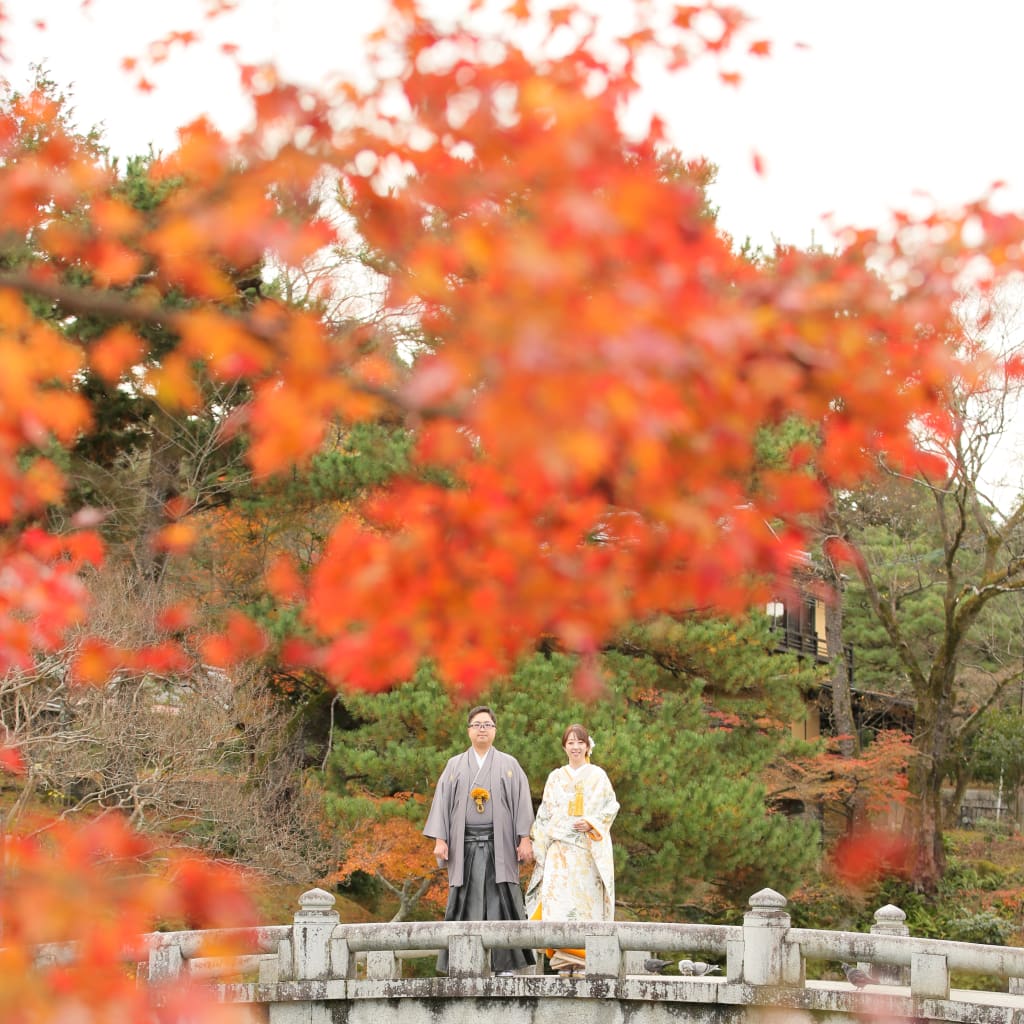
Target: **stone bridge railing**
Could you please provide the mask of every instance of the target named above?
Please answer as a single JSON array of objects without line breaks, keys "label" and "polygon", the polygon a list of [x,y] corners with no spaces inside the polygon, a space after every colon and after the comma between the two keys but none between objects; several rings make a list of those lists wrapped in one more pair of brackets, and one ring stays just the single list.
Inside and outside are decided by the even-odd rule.
[{"label": "stone bridge railing", "polygon": [[[224,1001],[249,1005],[253,1020],[279,1024],[316,1024],[378,1022],[452,1024],[498,1010],[507,1024],[560,1020],[653,1023],[690,1019],[714,1024],[765,1019],[769,1006],[785,1011],[769,1019],[789,1021],[953,1021],[974,1024],[1024,1024],[1024,966],[1024,949],[910,937],[903,912],[892,905],[878,910],[870,934],[792,928],[784,897],[768,888],[752,896],[742,926],[625,922],[456,922],[340,925],[331,894],[315,889],[303,895],[293,925],[263,928],[235,934],[202,932],[155,933],[146,937],[150,957],[139,973],[154,983],[174,983],[175,978],[210,979]],[[491,948],[586,948],[586,969],[573,979],[536,973],[496,978],[488,968]],[[653,974],[643,968],[645,959],[666,952],[723,963],[722,975],[681,977]],[[880,982],[858,990],[848,982],[806,980],[808,962],[857,963]],[[435,953],[443,945],[450,949],[447,977],[403,977],[402,960]],[[203,956],[212,936],[236,939],[246,937],[252,952],[229,958]],[[950,990],[950,971],[993,979],[993,991]],[[559,1001],[573,998],[572,1010]]]}]

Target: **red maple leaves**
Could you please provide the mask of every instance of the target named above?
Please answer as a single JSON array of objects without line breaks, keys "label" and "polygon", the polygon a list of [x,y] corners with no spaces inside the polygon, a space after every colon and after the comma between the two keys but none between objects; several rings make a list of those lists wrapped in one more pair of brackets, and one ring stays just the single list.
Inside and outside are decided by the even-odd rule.
[{"label": "red maple leaves", "polygon": [[[979,227],[993,272],[1013,269],[1020,221],[979,206],[930,230],[941,243],[927,248],[909,217],[891,238],[862,231],[837,255],[789,250],[757,263],[736,252],[707,213],[699,168],[666,158],[657,124],[644,139],[627,138],[620,126],[621,107],[639,90],[634,64],[641,54],[671,64],[725,48],[744,21],[735,10],[710,4],[678,11],[672,24],[628,35],[619,65],[603,59],[571,7],[558,12],[546,29],[560,46],[531,53],[466,26],[447,34],[410,3],[377,36],[374,67],[402,68],[368,90],[343,89],[344,121],[326,96],[282,82],[270,68],[249,76],[257,122],[235,145],[202,119],[182,129],[179,147],[152,169],[167,197],[144,217],[112,193],[112,175],[59,127],[42,97],[20,102],[7,144],[11,162],[0,170],[0,210],[29,230],[45,204],[76,215],[49,219],[39,236],[51,256],[43,276],[18,275],[9,284],[54,296],[70,312],[104,309],[120,320],[84,354],[34,317],[11,289],[0,312],[14,339],[9,360],[23,375],[0,431],[6,440],[7,516],[60,500],[60,474],[41,456],[27,472],[14,460],[45,437],[68,441],[86,422],[72,381],[84,358],[112,384],[145,354],[137,325],[161,321],[178,333],[177,346],[145,369],[145,383],[166,407],[188,411],[202,401],[197,376],[249,383],[253,399],[231,424],[247,432],[256,474],[271,477],[314,453],[331,427],[390,411],[418,435],[415,474],[369,499],[358,517],[341,522],[309,580],[305,624],[321,639],[302,655],[337,682],[380,687],[407,676],[420,657],[434,657],[453,684],[471,688],[505,669],[542,634],[585,653],[624,623],[658,611],[747,605],[755,579],[784,572],[803,540],[802,524],[825,507],[830,486],[848,487],[869,472],[876,456],[929,472],[914,444],[914,421],[940,424],[958,329],[952,311],[962,270],[979,262],[963,241],[967,220]],[[349,231],[366,243],[388,284],[388,312],[422,340],[385,358],[364,334],[260,294],[241,304],[232,275],[272,254],[280,265],[298,266],[340,236],[323,203],[325,176],[339,185]],[[758,472],[757,434],[792,416],[816,425],[815,483],[798,459],[787,469]],[[164,550],[186,554],[192,538],[177,522],[158,540]],[[47,132],[44,147],[19,146],[28,125]],[[143,265],[150,268],[144,288],[125,288]],[[86,288],[68,283],[71,270],[89,275]],[[898,288],[884,276],[885,264],[899,268]],[[262,648],[243,630],[245,653]]]},{"label": "red maple leaves", "polygon": [[[138,986],[133,963],[149,957],[139,938],[159,921],[180,928],[243,928],[256,922],[243,880],[236,872],[189,856],[176,855],[165,861],[154,846],[112,815],[81,826],[58,822],[35,834],[5,835],[0,920],[4,940],[0,946],[0,1016],[14,1024],[39,1024],[73,1018],[81,1021],[136,1020],[223,1019],[210,994],[180,978],[165,991]],[[239,951],[223,933],[202,955],[227,955]],[[51,957],[36,962],[48,943]]]}]

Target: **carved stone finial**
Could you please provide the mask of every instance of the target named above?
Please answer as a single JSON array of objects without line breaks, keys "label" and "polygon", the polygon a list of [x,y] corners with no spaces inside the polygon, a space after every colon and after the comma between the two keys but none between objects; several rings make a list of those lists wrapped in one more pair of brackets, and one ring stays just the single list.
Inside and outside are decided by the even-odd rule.
[{"label": "carved stone finial", "polygon": [[764,888],[751,896],[748,901],[751,908],[757,910],[778,911],[785,908],[788,901],[783,895],[770,888]]},{"label": "carved stone finial", "polygon": [[[299,898],[300,908],[294,916],[291,932],[291,951],[287,977],[299,980],[323,980],[332,977],[332,934],[339,921],[339,912],[332,908],[336,901],[332,894],[321,889],[315,888],[303,893]],[[343,958],[347,969],[347,952]]]},{"label": "carved stone finial", "polygon": [[319,911],[330,910],[336,902],[335,896],[320,888],[314,888],[301,894],[298,901],[302,910],[309,911]]},{"label": "carved stone finial", "polygon": [[875,923],[882,924],[891,925],[895,924],[900,925],[905,923],[907,914],[902,909],[892,904],[888,904],[875,911],[874,915]]}]

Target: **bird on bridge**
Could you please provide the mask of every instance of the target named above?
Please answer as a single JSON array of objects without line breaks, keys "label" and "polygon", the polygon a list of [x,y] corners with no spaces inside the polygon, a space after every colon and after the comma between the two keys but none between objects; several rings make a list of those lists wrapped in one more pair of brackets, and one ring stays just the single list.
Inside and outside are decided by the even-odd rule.
[{"label": "bird on bridge", "polygon": [[650,973],[662,973],[666,967],[670,965],[673,961],[656,958],[646,958],[643,962],[644,970]]},{"label": "bird on bridge", "polygon": [[852,964],[842,962],[841,966],[847,980],[857,988],[862,988],[870,984],[878,984],[880,980],[868,972]]},{"label": "bird on bridge", "polygon": [[716,964],[711,964],[701,961],[694,961],[690,959],[683,959],[678,962],[678,970],[680,975],[685,976],[703,976],[720,970],[720,966]]}]

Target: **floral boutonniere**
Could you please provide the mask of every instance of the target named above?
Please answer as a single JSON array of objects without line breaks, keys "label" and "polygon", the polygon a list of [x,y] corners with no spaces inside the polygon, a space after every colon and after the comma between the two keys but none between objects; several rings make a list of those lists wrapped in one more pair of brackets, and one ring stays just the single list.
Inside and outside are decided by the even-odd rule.
[{"label": "floral boutonniere", "polygon": [[474,802],[479,813],[483,813],[484,809],[484,805],[490,797],[489,791],[482,787],[476,787],[471,790],[470,795]]}]

